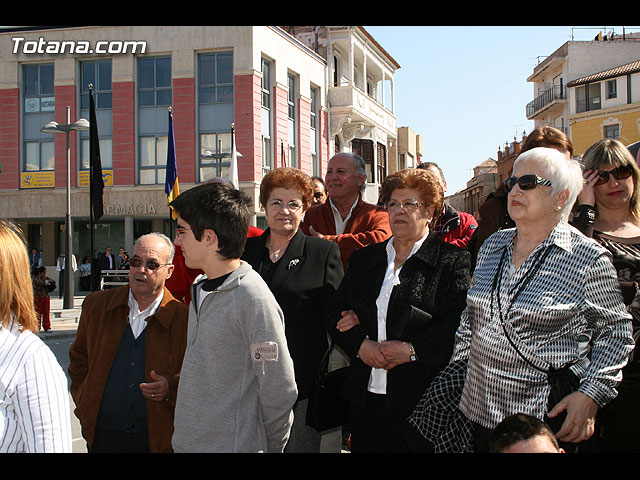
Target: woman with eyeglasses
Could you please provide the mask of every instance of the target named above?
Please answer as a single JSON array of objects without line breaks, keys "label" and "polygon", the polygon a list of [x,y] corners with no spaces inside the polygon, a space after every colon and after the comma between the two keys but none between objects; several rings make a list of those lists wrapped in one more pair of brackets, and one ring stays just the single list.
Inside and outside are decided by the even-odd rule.
[{"label": "woman with eyeglasses", "polygon": [[406,169],[387,176],[382,185],[380,198],[387,211],[393,236],[389,239],[357,250],[349,258],[349,267],[331,305],[327,320],[330,333],[337,343],[351,358],[350,373],[343,392],[351,406],[351,451],[355,453],[431,451],[432,446],[425,442],[413,444],[414,436],[406,436],[404,420],[412,411],[431,380],[447,363],[452,353],[455,334],[465,302],[470,280],[468,252],[441,240],[431,230],[443,208],[443,189],[437,178],[428,170]]},{"label": "woman with eyeglasses", "polygon": [[327,332],[324,323],[325,308],[343,277],[343,270],[338,246],[335,242],[304,235],[299,227],[304,214],[313,202],[314,189],[311,178],[299,169],[284,167],[270,171],[261,182],[259,200],[264,209],[268,227],[261,236],[248,238],[242,259],[250,264],[263,278],[274,295],[284,314],[287,343],[293,361],[298,392],[298,399],[294,407],[294,422],[285,453],[318,453],[320,448],[321,435],[305,423],[308,399],[321,358],[328,348]]},{"label": "woman with eyeglasses", "polygon": [[[597,411],[616,397],[616,386],[633,345],[630,316],[626,311],[608,251],[567,224],[569,212],[583,185],[580,165],[555,149],[538,147],[521,154],[515,161],[512,176],[506,180],[509,213],[517,227],[499,231],[487,239],[481,248],[458,333],[452,362],[467,361],[467,373],[459,408],[474,427],[474,452],[486,452],[488,435],[504,418],[514,413],[530,414],[549,423],[559,441],[577,444],[592,437]],[[551,388],[552,372],[563,369],[575,386],[559,394]]]},{"label": "woman with eyeglasses", "polygon": [[[584,186],[578,198],[573,224],[586,235],[595,239],[610,252],[618,277],[627,309],[633,317],[634,340],[640,333],[640,296],[637,291],[640,273],[640,170],[627,148],[619,141],[612,139],[605,139],[595,142],[585,153],[582,161],[584,168]],[[598,422],[601,433],[600,449],[605,452],[640,452],[640,362],[640,353],[636,351],[623,370],[622,381],[618,388],[618,396],[599,413]]]}]

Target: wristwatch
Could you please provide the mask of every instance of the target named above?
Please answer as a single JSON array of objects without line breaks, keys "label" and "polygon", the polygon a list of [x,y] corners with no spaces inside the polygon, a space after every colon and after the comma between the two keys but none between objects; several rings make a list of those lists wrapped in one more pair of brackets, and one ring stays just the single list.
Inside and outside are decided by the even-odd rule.
[{"label": "wristwatch", "polygon": [[417,361],[417,356],[415,350],[413,346],[410,342],[406,342],[408,343],[409,351],[410,358],[411,362]]},{"label": "wristwatch", "polygon": [[583,204],[576,207],[576,212],[575,219],[583,220],[587,223],[592,224],[595,222],[596,212],[595,208],[588,204]]}]

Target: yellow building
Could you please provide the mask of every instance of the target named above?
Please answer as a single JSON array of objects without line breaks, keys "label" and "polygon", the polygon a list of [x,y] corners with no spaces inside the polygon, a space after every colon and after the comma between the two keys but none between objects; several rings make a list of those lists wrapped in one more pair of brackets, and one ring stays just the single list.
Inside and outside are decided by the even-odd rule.
[{"label": "yellow building", "polygon": [[567,84],[569,102],[573,102],[574,112],[568,117],[571,127],[573,145],[575,154],[583,154],[588,147],[598,140],[604,138],[614,138],[626,145],[636,142],[640,140],[640,94],[635,92],[640,92],[640,60],[573,80]]}]

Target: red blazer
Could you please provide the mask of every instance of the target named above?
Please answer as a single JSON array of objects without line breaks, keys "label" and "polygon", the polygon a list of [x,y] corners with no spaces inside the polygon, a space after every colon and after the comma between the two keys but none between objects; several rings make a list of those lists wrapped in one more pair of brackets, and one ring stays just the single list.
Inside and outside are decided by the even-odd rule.
[{"label": "red blazer", "polygon": [[307,211],[300,227],[305,235],[310,235],[309,226],[313,227],[316,232],[323,234],[326,239],[337,243],[340,250],[344,270],[346,271],[349,257],[353,251],[368,245],[378,243],[390,238],[392,234],[386,210],[381,207],[365,202],[360,197],[347,223],[343,234],[336,235],[335,222],[329,199],[324,204],[311,206]]},{"label": "red blazer", "polygon": [[[192,269],[186,266],[182,252],[180,247],[176,245],[173,263],[174,267],[174,271],[172,275],[165,283],[165,287],[172,293],[173,297],[188,305],[191,300],[191,286],[196,277],[204,272],[198,269]],[[260,236],[263,232],[262,229],[249,225],[248,237]]]}]

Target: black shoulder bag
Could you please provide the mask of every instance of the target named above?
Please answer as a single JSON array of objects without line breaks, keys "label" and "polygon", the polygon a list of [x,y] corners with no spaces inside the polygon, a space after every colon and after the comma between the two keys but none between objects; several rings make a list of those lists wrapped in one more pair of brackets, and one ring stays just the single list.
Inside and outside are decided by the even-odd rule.
[{"label": "black shoulder bag", "polygon": [[341,394],[341,390],[347,376],[349,365],[330,372],[328,370],[329,356],[334,347],[335,343],[331,339],[331,344],[323,356],[318,369],[308,401],[306,416],[306,424],[319,432],[347,424],[348,422],[349,406],[346,400]]},{"label": "black shoulder bag", "polygon": [[[498,305],[499,315],[505,336],[511,345],[522,358],[530,365],[537,370],[546,374],[550,387],[550,391],[547,404],[547,413],[561,400],[568,395],[576,391],[579,385],[580,381],[576,374],[570,368],[570,363],[558,369],[549,364],[547,369],[541,368],[522,354],[508,334],[502,315],[500,300],[500,287],[503,265],[506,254],[507,248],[505,247],[496,273],[494,279],[492,289],[491,312],[491,317],[493,317],[493,292],[495,292]],[[543,251],[538,252],[535,263],[519,286],[518,289],[506,311],[507,317],[511,306],[521,292],[533,277],[546,258],[553,246],[549,246]],[[552,419],[546,413],[544,420],[551,428],[554,433],[559,431],[566,417],[566,411],[564,411]]]}]

